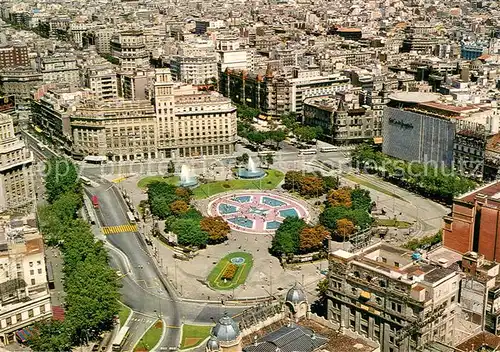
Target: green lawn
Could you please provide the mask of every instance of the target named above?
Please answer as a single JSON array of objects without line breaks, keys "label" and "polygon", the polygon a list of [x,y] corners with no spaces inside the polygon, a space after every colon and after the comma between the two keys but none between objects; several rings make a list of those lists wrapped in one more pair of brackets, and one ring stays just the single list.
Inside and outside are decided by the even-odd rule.
[{"label": "green lawn", "polygon": [[158,320],[144,335],[135,347],[133,351],[149,351],[154,348],[159,341],[161,337],[163,329],[163,324],[161,320]]},{"label": "green lawn", "polygon": [[120,325],[123,326],[131,313],[131,309],[126,306],[122,304],[119,312],[119,317]]},{"label": "green lawn", "polygon": [[237,190],[262,189],[268,190],[276,188],[279,183],[283,180],[284,174],[280,171],[271,169],[266,171],[267,173],[264,178],[255,180],[249,180],[239,179],[224,181],[218,181],[206,183],[199,186],[194,189],[193,192],[196,198],[206,198],[219,193]]},{"label": "green lawn", "polygon": [[139,181],[137,185],[139,188],[144,189],[151,183],[156,182],[166,182],[172,184],[177,184],[180,180],[178,176],[172,176],[168,177],[160,176],[148,176],[146,177],[145,177],[140,180]]},{"label": "green lawn", "polygon": [[375,219],[376,225],[381,226],[392,227],[396,227],[401,229],[405,229],[411,227],[411,223],[405,221],[401,221],[393,219]]},{"label": "green lawn", "polygon": [[364,186],[392,197],[402,200],[404,200],[403,198],[393,193],[386,189],[367,181],[363,179],[357,177],[351,174],[345,174],[347,175],[343,175],[343,177],[349,180],[357,183]]},{"label": "green lawn", "polygon": [[[253,265],[253,258],[251,254],[244,252],[235,252],[229,254],[225,257],[220,260],[212,270],[209,275],[207,279],[210,286],[215,289],[223,290],[227,290],[232,289],[244,283]],[[225,267],[229,264],[231,259],[235,257],[241,257],[245,259],[245,262],[241,265],[239,267],[234,277],[231,281],[224,282],[220,278],[224,271]]]},{"label": "green lawn", "polygon": [[210,336],[212,326],[188,325],[183,325],[182,330],[182,334],[181,349],[193,348],[197,346],[203,342],[206,338]]}]

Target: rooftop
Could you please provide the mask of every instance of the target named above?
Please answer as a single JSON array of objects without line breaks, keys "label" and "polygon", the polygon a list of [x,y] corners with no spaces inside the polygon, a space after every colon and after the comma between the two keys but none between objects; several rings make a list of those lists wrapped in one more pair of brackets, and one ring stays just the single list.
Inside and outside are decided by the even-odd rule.
[{"label": "rooftop", "polygon": [[424,103],[436,101],[439,97],[439,95],[434,93],[411,92],[397,92],[389,95],[389,99],[396,101],[410,103]]},{"label": "rooftop", "polygon": [[498,198],[498,195],[500,195],[500,182],[496,181],[493,182],[470,192],[465,194],[458,198],[457,199],[464,202],[470,203],[474,203],[474,202],[477,197],[477,196],[481,195],[485,196],[489,198]]}]

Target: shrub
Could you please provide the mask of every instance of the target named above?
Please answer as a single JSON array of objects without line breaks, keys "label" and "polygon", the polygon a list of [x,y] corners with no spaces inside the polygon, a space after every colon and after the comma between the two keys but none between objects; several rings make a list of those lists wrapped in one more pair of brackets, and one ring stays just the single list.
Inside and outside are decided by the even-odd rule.
[{"label": "shrub", "polygon": [[231,263],[226,266],[224,271],[221,277],[224,280],[232,280],[234,277],[238,269],[238,266],[232,263]]}]

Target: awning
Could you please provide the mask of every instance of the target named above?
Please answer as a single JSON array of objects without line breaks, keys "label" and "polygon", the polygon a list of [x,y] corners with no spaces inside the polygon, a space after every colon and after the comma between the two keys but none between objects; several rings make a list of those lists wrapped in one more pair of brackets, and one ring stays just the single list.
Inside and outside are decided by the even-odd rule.
[{"label": "awning", "polygon": [[382,144],[383,142],[383,137],[374,137],[373,140],[374,143],[377,144]]},{"label": "awning", "polygon": [[17,331],[16,334],[21,341],[23,343],[29,340],[33,335],[33,329],[30,325],[29,327],[27,327]]},{"label": "awning", "polygon": [[363,290],[360,292],[360,296],[366,299],[370,299],[371,297],[371,293]]}]

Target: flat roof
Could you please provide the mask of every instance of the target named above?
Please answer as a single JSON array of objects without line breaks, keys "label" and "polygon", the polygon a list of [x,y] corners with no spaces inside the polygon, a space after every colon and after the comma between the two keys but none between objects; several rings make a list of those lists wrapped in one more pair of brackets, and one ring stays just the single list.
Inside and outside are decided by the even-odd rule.
[{"label": "flat roof", "polygon": [[498,181],[494,181],[494,182],[486,185],[482,187],[465,194],[457,199],[464,202],[473,203],[478,195],[480,194],[492,198],[496,195],[500,193],[500,182]]},{"label": "flat roof", "polygon": [[411,103],[423,103],[436,101],[439,97],[439,94],[432,93],[414,92],[398,92],[388,95],[389,99],[396,101]]}]

